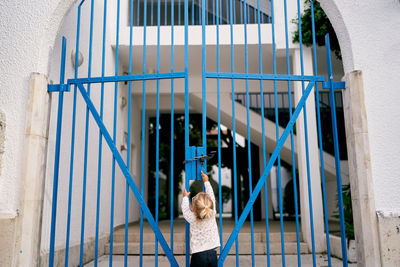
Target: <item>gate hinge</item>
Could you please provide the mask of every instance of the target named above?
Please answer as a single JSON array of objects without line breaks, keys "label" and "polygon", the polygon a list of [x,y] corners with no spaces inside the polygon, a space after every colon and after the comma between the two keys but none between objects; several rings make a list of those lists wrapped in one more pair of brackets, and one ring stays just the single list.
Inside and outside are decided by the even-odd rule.
[{"label": "gate hinge", "polygon": [[[332,81],[334,91],[336,89],[345,89],[345,82],[341,81]],[[324,89],[329,89],[331,88],[330,81],[326,81],[322,83],[323,90]]]},{"label": "gate hinge", "polygon": [[70,90],[70,85],[68,84],[48,84],[48,92],[69,92]]},{"label": "gate hinge", "polygon": [[202,171],[207,174],[207,169],[206,160],[213,158],[215,154],[215,151],[211,152],[208,156],[206,147],[200,147],[190,146],[188,149],[188,158],[182,163],[186,165],[186,176],[190,180],[202,180],[201,175],[201,171]]}]

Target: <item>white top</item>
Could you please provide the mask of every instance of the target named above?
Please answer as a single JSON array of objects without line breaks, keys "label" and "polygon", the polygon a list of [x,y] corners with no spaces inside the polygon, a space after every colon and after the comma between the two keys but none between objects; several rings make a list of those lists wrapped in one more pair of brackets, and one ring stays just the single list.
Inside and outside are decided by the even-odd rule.
[{"label": "white top", "polygon": [[208,181],[204,183],[205,188],[205,192],[209,195],[213,203],[213,215],[211,218],[202,220],[198,218],[194,215],[189,206],[189,201],[188,197],[184,197],[181,204],[183,215],[187,222],[190,223],[190,230],[191,236],[190,240],[191,254],[195,253],[213,249],[220,246],[220,241],[218,229],[215,216],[216,213],[215,198],[211,185]]}]

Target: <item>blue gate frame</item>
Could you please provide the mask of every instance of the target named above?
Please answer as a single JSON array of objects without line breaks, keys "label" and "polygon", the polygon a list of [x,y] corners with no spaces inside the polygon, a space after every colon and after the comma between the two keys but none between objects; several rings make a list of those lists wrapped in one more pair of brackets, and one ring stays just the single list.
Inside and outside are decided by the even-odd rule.
[{"label": "blue gate frame", "polygon": [[[77,95],[79,92],[86,104],[84,184],[83,184],[82,223],[81,223],[80,266],[83,264],[84,225],[85,225],[86,168],[88,152],[88,119],[91,114],[99,129],[98,181],[101,179],[102,140],[104,138],[113,155],[112,176],[112,210],[110,219],[110,266],[112,265],[115,163],[118,164],[126,180],[125,266],[127,265],[127,234],[128,234],[129,191],[132,191],[141,208],[140,266],[142,266],[143,216],[145,215],[156,237],[155,256],[158,256],[158,245],[159,242],[172,266],[178,266],[173,253],[173,218],[171,218],[171,245],[169,246],[158,226],[158,201],[156,197],[156,211],[154,217],[143,198],[143,184],[144,184],[145,117],[146,101],[146,80],[157,81],[157,125],[159,125],[160,79],[171,80],[171,159],[174,157],[174,79],[185,79],[185,173],[193,172],[199,158],[194,156],[204,157],[200,167],[206,170],[207,159],[206,118],[206,79],[216,79],[218,96],[218,167],[221,168],[220,79],[230,80],[232,89],[232,130],[235,144],[235,80],[245,80],[250,196],[241,215],[238,217],[236,197],[235,202],[235,227],[226,243],[221,247],[219,265],[222,266],[234,242],[236,243],[236,265],[239,265],[239,242],[238,235],[248,215],[251,221],[252,265],[254,266],[253,210],[251,209],[263,186],[266,187],[266,181],[271,169],[276,162],[280,171],[280,152],[290,134],[292,159],[294,163],[294,135],[293,126],[302,110],[304,115],[308,187],[310,188],[309,156],[308,158],[307,117],[305,103],[314,88],[316,97],[319,147],[322,148],[321,121],[320,122],[318,91],[320,85],[330,92],[331,107],[335,107],[334,89],[345,89],[344,82],[333,82],[329,35],[325,38],[328,78],[318,76],[313,2],[309,0],[312,14],[314,76],[304,76],[301,19],[299,19],[301,75],[290,74],[286,0],[284,0],[284,11],[285,11],[286,60],[287,60],[287,74],[277,74],[276,55],[275,55],[274,0],[271,0],[271,15],[268,22],[272,24],[273,74],[263,74],[260,24],[264,23],[264,14],[261,14],[262,2],[257,1],[257,8],[253,8],[253,23],[258,24],[259,73],[248,73],[247,24],[250,23],[250,7],[247,1],[240,1],[240,24],[244,25],[245,73],[234,72],[233,25],[236,23],[236,1],[226,0],[225,11],[221,0],[212,0],[213,12],[219,15],[209,19],[209,1],[201,0],[201,17],[199,15],[195,22],[195,14],[192,12],[192,25],[202,24],[202,148],[189,147],[189,65],[188,64],[189,0],[184,0],[185,58],[183,72],[174,72],[174,1],[171,1],[171,72],[160,73],[160,0],[157,3],[157,70],[155,74],[146,74],[146,60],[143,61],[143,74],[132,74],[132,30],[134,24],[134,1],[130,0],[130,49],[129,49],[129,75],[118,75],[120,0],[117,0],[116,67],[114,76],[105,76],[105,38],[106,38],[107,10],[105,7],[103,17],[102,77],[91,77],[92,43],[93,42],[93,0],[91,1],[88,77],[78,78],[78,64],[75,66],[75,76],[65,82],[66,39],[62,37],[60,84],[49,84],[48,92],[59,92],[49,262],[53,267],[64,92],[69,92],[72,86],[74,91],[65,265],[68,266]],[[292,114],[291,98],[289,97],[290,120],[283,133],[279,136],[277,105],[275,105],[276,146],[268,162],[266,162],[266,145],[263,137],[263,172],[253,189],[251,176],[251,135],[250,134],[249,104],[249,80],[260,81],[260,95],[264,95],[263,81],[270,80],[274,82],[275,101],[277,100],[277,81],[287,81],[289,96],[291,95],[291,82],[301,81],[303,94]],[[129,96],[131,96],[132,82],[143,81],[141,189],[135,183],[129,170],[130,146],[128,145],[128,157],[125,163],[115,144],[118,82],[129,82]],[[341,174],[335,108],[331,108],[339,208],[343,266],[347,265]],[[220,72],[219,25],[223,22],[221,14],[225,12],[230,25],[231,72]],[[217,57],[217,72],[206,72],[206,35],[205,34],[208,23],[216,25]],[[112,136],[103,121],[104,83],[115,83],[114,122]],[[328,265],[331,266],[323,151],[320,149]],[[90,97],[90,84],[101,84],[101,106],[98,112]],[[301,265],[296,177],[294,176],[298,266]],[[100,185],[97,186],[95,266],[97,266],[98,251]],[[285,266],[284,237],[283,237],[282,188],[279,188],[282,265]],[[75,62],[78,62],[81,8],[85,0],[82,0],[78,6],[77,37]],[[147,0],[144,1],[143,26],[144,28],[143,58],[146,58]],[[313,265],[316,266],[315,247],[314,247],[313,215],[310,208]],[[236,147],[233,145],[234,189],[237,196]],[[189,224],[186,223],[186,266],[189,266]],[[159,128],[156,127],[156,158],[159,159]],[[158,196],[159,160],[156,161],[156,196]],[[263,101],[261,101],[262,130],[265,137]],[[219,171],[219,206],[221,207],[221,171]],[[269,242],[267,234],[267,265],[270,266]],[[137,26],[140,19],[140,1],[137,1]],[[222,216],[219,217],[220,237],[222,243]],[[129,118],[130,123],[131,99],[128,100]],[[311,189],[309,192],[309,206],[312,207]],[[171,160],[171,178],[174,170],[173,160]],[[189,189],[189,179],[184,182],[187,190]],[[130,144],[130,129],[128,126],[128,144]],[[266,220],[266,233],[269,233],[268,220]],[[153,25],[153,12],[151,12],[151,25]],[[300,10],[300,1],[297,0],[297,7]],[[171,197],[171,210],[174,205]],[[180,0],[178,13],[180,19]],[[151,9],[153,9],[153,0],[151,0]],[[280,184],[280,172],[277,172]]]}]

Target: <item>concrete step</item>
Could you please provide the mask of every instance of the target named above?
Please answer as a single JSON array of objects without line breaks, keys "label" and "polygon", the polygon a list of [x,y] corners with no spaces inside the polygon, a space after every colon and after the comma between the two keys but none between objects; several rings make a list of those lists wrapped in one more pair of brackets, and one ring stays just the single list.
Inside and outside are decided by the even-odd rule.
[{"label": "concrete step", "polygon": [[[155,251],[155,246],[154,242],[149,242],[147,241],[143,243],[143,255],[154,255]],[[251,254],[251,243],[247,242],[241,241],[239,245],[239,254],[243,255],[247,255]],[[254,242],[254,250],[256,255],[265,255],[267,251],[265,242]],[[285,242],[285,254],[290,255],[297,254],[297,242]],[[125,250],[125,244],[121,242],[115,242],[113,246],[113,255],[120,255],[124,254]],[[174,242],[174,255],[185,255],[185,242]],[[140,244],[135,242],[135,243],[130,242],[128,245],[128,255],[139,255],[140,249]],[[270,242],[270,254],[273,255],[281,254],[281,246],[280,242]],[[304,242],[300,242],[300,251],[302,254],[309,253],[307,245]],[[236,253],[235,244],[234,244],[228,254],[233,255]],[[107,244],[105,248],[105,254],[110,254],[110,244]],[[158,249],[159,255],[165,255],[165,254],[160,244]]]},{"label": "concrete step", "polygon": [[[124,231],[118,231],[114,233],[114,243],[124,243],[125,235]],[[128,242],[140,242],[140,233],[131,231],[130,233],[128,230]],[[296,242],[297,238],[295,232],[285,232],[284,235],[285,242]],[[281,243],[281,236],[279,232],[269,233],[269,240],[271,243],[274,242]],[[239,242],[251,242],[251,233],[239,233]],[[254,233],[254,242],[266,242],[266,233]],[[144,242],[155,242],[155,235],[152,233],[143,233],[143,238]],[[185,242],[185,233],[181,232],[182,233],[174,233],[174,242]],[[164,233],[163,235],[167,242],[170,242],[170,233]],[[231,233],[223,233],[223,240],[227,241]],[[301,233],[300,234],[300,241],[303,241]]]}]

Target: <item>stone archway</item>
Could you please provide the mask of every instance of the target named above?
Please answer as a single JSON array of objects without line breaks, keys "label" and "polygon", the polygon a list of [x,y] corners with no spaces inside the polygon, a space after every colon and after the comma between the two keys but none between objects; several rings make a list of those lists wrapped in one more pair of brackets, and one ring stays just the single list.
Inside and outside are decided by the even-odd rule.
[{"label": "stone archway", "polygon": [[354,230],[357,246],[357,256],[358,266],[381,266],[379,242],[378,225],[375,208],[375,201],[373,193],[373,188],[369,141],[368,126],[364,93],[363,80],[361,71],[354,71],[355,67],[351,35],[342,14],[345,4],[337,3],[340,1],[319,0],[333,27],[337,36],[342,54],[344,68],[345,74],[346,88],[343,93],[343,100],[349,168],[349,176],[351,189],[354,224]]}]

